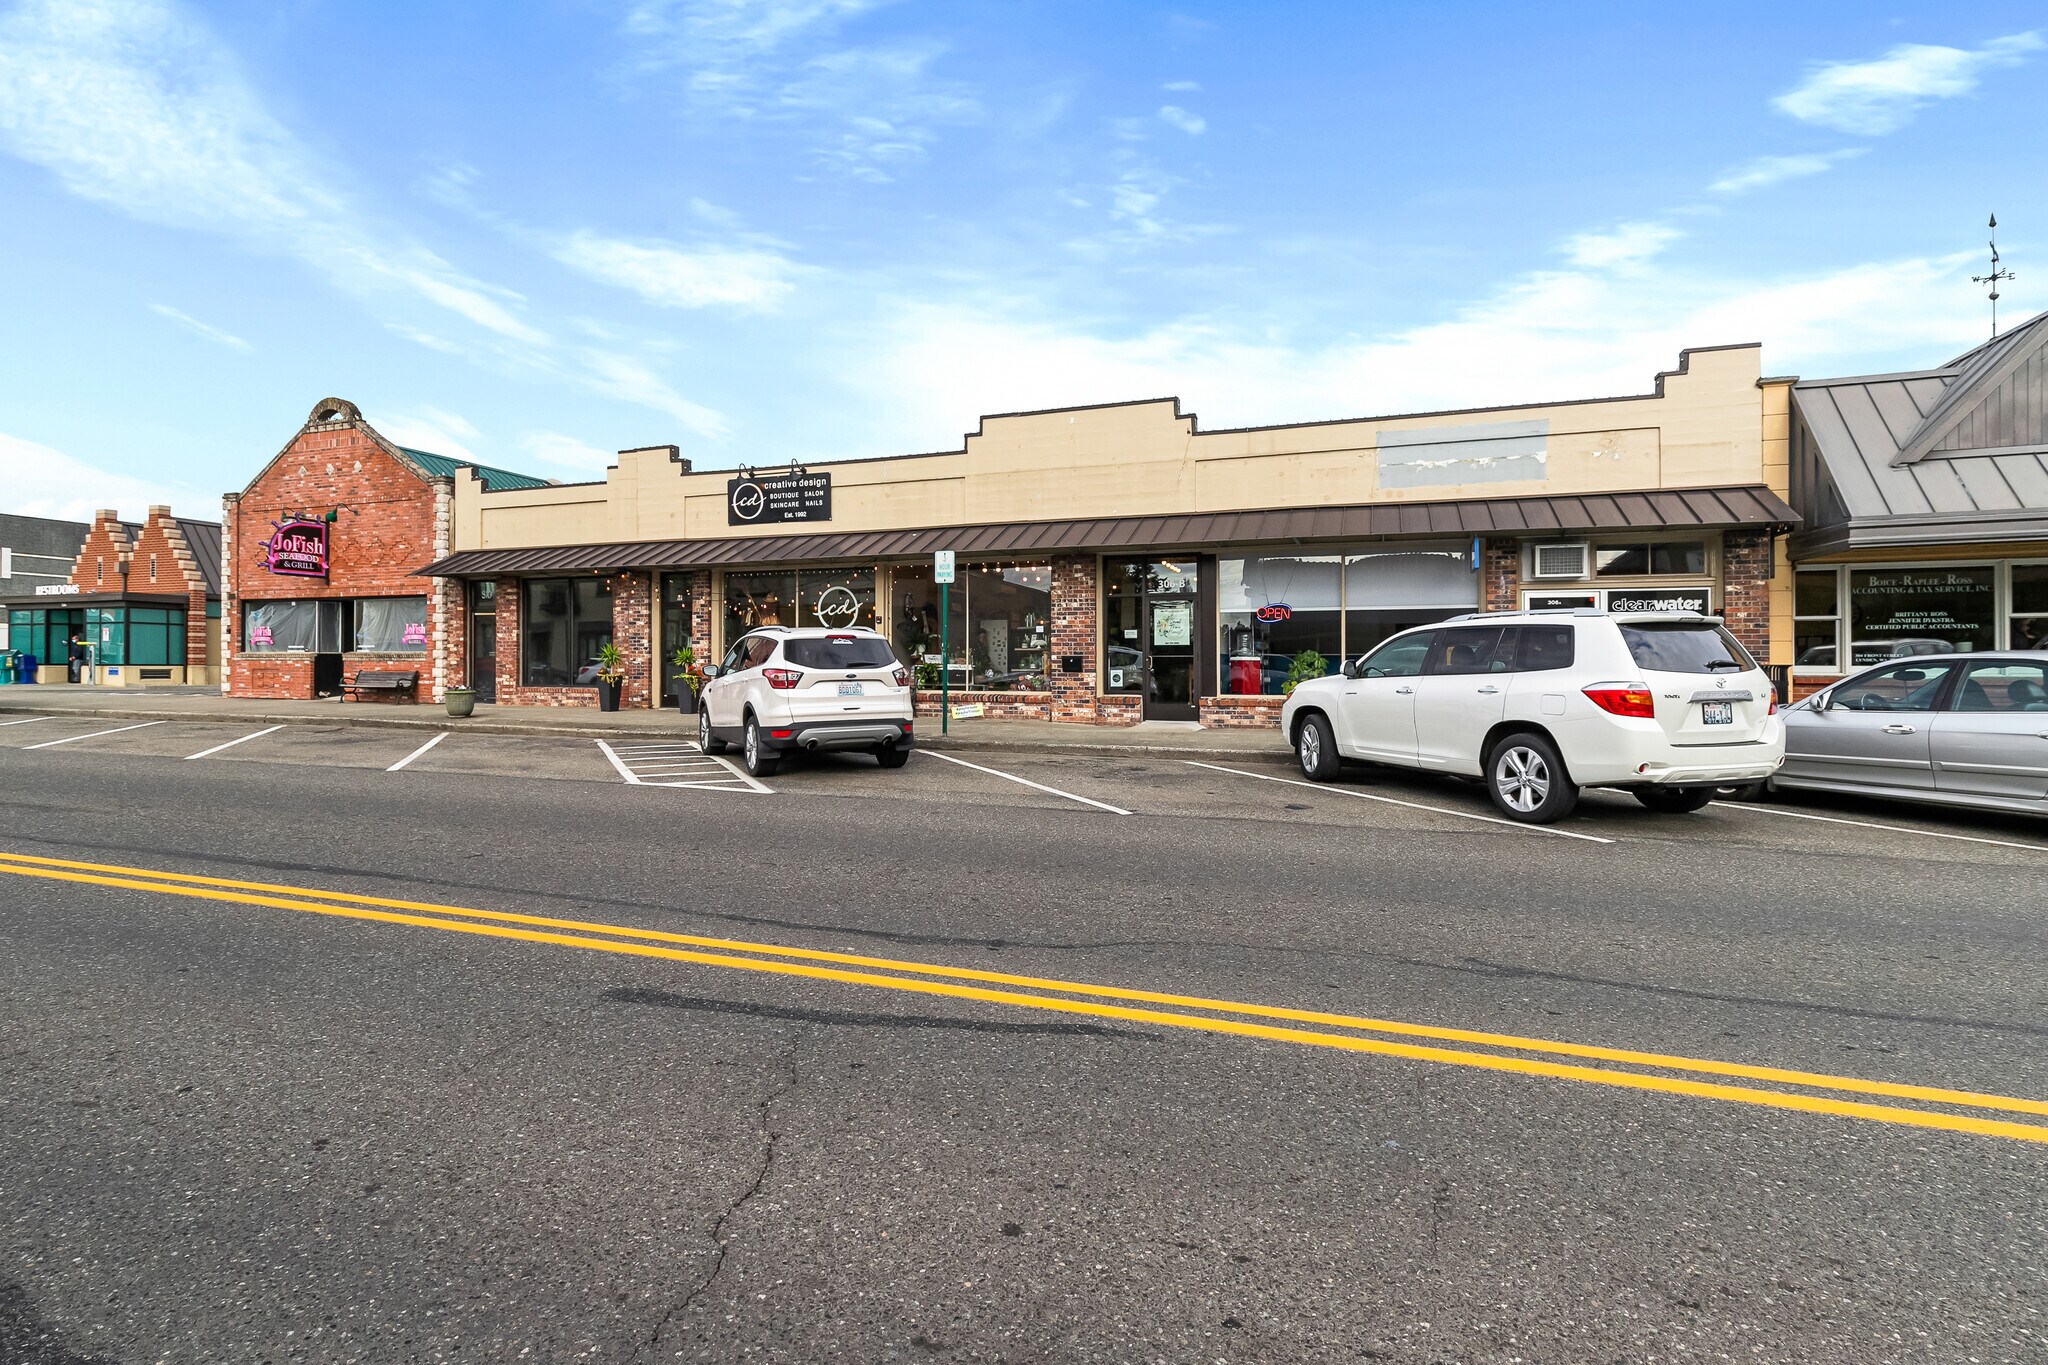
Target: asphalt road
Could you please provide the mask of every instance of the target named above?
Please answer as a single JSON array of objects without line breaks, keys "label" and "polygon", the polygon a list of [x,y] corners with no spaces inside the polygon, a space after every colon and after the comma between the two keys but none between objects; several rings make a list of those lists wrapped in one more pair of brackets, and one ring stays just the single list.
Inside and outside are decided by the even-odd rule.
[{"label": "asphalt road", "polygon": [[1658,817],[1613,794],[1592,795],[1563,835],[1502,826],[1467,787],[1376,772],[1312,790],[1275,762],[974,755],[985,771],[924,753],[896,773],[853,758],[793,766],[755,791],[727,770],[570,739],[454,737],[420,754],[421,735],[291,727],[188,761],[255,728],[59,719],[0,732],[0,1361],[56,1365],[207,1361],[2037,1361],[2048,1357],[2047,827],[1824,801]]}]

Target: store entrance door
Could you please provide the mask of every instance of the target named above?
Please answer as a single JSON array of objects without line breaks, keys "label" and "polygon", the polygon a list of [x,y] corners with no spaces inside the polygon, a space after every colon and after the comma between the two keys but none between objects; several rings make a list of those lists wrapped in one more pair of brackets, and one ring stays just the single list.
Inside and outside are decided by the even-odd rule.
[{"label": "store entrance door", "polygon": [[1193,721],[1198,719],[1196,672],[1197,656],[1197,601],[1194,595],[1154,595],[1147,595],[1145,633],[1147,659],[1144,716],[1147,720]]},{"label": "store entrance door", "polygon": [[496,650],[495,581],[481,580],[470,584],[470,641],[469,656],[470,674],[469,685],[474,689],[477,702],[494,703],[497,671]]}]

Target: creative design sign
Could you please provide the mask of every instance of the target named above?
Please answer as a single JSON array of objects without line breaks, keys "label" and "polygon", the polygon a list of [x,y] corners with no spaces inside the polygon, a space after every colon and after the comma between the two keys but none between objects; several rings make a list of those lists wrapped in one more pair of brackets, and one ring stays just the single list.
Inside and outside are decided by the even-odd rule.
[{"label": "creative design sign", "polygon": [[814,613],[820,623],[827,628],[841,628],[853,625],[858,617],[860,605],[857,597],[851,589],[843,585],[834,585],[825,589],[819,596],[814,606]]},{"label": "creative design sign", "polygon": [[1255,615],[1256,620],[1262,623],[1281,623],[1290,621],[1292,617],[1292,607],[1285,603],[1271,603],[1257,608]]},{"label": "creative design sign", "polygon": [[274,532],[264,548],[263,565],[269,572],[280,575],[326,579],[329,571],[329,526],[323,521],[296,517],[273,522]]},{"label": "creative design sign", "polygon": [[827,521],[831,519],[831,474],[792,473],[778,476],[734,477],[727,484],[728,525],[737,526]]}]

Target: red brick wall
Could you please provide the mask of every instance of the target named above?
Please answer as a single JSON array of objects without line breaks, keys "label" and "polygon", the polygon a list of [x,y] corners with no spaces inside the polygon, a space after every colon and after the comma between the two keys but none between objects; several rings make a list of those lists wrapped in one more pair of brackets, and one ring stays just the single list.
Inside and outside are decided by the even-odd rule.
[{"label": "red brick wall", "polygon": [[1769,659],[1770,589],[1774,567],[1773,538],[1768,532],[1728,531],[1722,537],[1722,615],[1730,632],[1758,659]]},{"label": "red brick wall", "polygon": [[1482,610],[1506,611],[1519,609],[1519,600],[1521,552],[1519,541],[1512,539],[1489,539],[1484,542],[1482,554]]},{"label": "red brick wall", "polygon": [[310,656],[249,656],[237,662],[237,678],[244,680],[247,690],[238,689],[236,695],[280,699],[310,700],[314,698],[313,683],[313,662]]},{"label": "red brick wall", "polygon": [[[132,549],[127,586],[130,592],[180,594],[186,596],[186,668],[201,671],[207,666],[207,597],[205,581],[193,556],[167,506],[152,506]],[[150,573],[154,559],[155,575]]]},{"label": "red brick wall", "polygon": [[[417,668],[423,676],[412,700],[426,701],[437,695],[433,671],[438,647],[432,602],[435,584],[413,573],[433,559],[437,543],[435,486],[385,451],[363,422],[345,420],[309,424],[250,486],[229,501],[224,529],[227,553],[223,635],[233,648],[223,688],[238,696],[303,695],[268,691],[277,672],[255,666],[264,657],[241,652],[246,603],[263,600],[411,596],[430,597],[428,637],[424,653],[344,655],[344,674],[361,667]],[[337,511],[330,533],[330,571],[327,581],[272,575],[261,566],[260,557],[275,521],[289,512],[317,515]]]},{"label": "red brick wall", "polygon": [[123,588],[127,557],[132,547],[116,510],[104,509],[97,511],[87,537],[74,564],[69,581],[83,594],[120,592]]},{"label": "red brick wall", "polygon": [[[1048,692],[1002,691],[952,691],[950,695],[951,705],[983,704],[988,718],[1040,720],[1051,719],[1053,696]],[[920,717],[937,718],[941,713],[941,694],[935,690],[919,690],[915,695],[914,714]]]},{"label": "red brick wall", "polygon": [[1199,703],[1200,724],[1210,728],[1278,728],[1285,698],[1277,696],[1225,695],[1202,698]]},{"label": "red brick wall", "polygon": [[[1051,642],[1048,673],[1051,698],[1050,719],[1057,721],[1091,723],[1098,721],[1098,568],[1095,556],[1055,557],[1052,563],[1051,604]],[[1083,665],[1079,673],[1066,673],[1061,666],[1062,657],[1079,656]]]}]

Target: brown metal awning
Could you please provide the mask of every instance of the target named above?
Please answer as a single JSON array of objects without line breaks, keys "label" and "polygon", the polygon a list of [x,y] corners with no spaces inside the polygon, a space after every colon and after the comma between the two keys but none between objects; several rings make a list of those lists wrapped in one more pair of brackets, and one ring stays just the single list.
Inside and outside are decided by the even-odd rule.
[{"label": "brown metal awning", "polygon": [[416,575],[459,577],[667,568],[672,569],[800,562],[920,558],[948,548],[963,556],[996,555],[1012,558],[1081,551],[1158,550],[1411,536],[1553,535],[1595,531],[1735,528],[1791,530],[1801,520],[1789,505],[1763,485],[1734,487],[1128,517],[853,532],[809,532],[785,535],[461,551],[426,565]]}]

